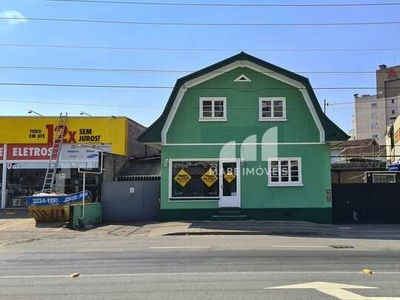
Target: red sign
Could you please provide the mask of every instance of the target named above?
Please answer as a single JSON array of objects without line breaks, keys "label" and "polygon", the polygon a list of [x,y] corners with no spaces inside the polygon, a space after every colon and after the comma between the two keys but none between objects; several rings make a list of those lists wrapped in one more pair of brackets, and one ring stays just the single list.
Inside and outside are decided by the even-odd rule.
[{"label": "red sign", "polygon": [[48,160],[51,153],[52,147],[48,145],[36,144],[14,144],[10,145],[7,145],[7,160]]},{"label": "red sign", "polygon": [[391,68],[392,69],[387,70],[388,79],[394,79],[398,78],[398,75],[395,69]]}]

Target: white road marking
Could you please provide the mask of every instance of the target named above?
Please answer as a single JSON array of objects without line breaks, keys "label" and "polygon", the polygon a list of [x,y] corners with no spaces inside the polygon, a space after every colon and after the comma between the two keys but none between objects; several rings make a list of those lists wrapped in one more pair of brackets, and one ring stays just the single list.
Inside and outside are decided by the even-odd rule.
[{"label": "white road marking", "polygon": [[187,249],[208,248],[212,248],[212,246],[155,246],[153,247],[149,247],[149,249]]},{"label": "white road marking", "polygon": [[[343,274],[363,274],[359,271],[292,271],[245,271],[243,272],[197,272],[157,273],[133,273],[99,274],[82,274],[81,272],[79,277],[122,277],[161,276],[159,277],[166,276],[218,276],[241,275],[245,276],[254,275],[280,275],[284,274],[293,275],[312,275],[325,274],[329,275],[336,274],[342,275]],[[0,276],[0,279],[14,279],[47,278],[69,278],[70,274],[63,275],[6,275]],[[400,275],[400,271],[383,271],[379,272],[374,272],[374,274],[385,275]]]},{"label": "white road marking", "polygon": [[400,300],[400,297],[365,297],[361,295],[345,290],[346,289],[379,289],[376,287],[360,286],[356,285],[342,284],[327,282],[309,282],[311,283],[298,284],[283,286],[274,287],[266,288],[264,289],[314,289],[320,292],[337,298],[343,300],[357,300],[368,299],[385,300],[383,299],[390,300],[388,299],[396,300]]},{"label": "white road marking", "polygon": [[281,245],[283,246],[278,245],[276,246],[271,246],[271,248],[329,248],[329,246],[321,245],[320,246],[314,245],[305,246],[307,245],[300,246],[296,245]]}]

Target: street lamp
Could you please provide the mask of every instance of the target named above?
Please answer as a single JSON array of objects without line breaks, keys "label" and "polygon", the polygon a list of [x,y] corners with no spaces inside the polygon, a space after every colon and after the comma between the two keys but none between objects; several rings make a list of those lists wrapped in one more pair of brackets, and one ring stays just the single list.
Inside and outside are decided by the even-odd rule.
[{"label": "street lamp", "polygon": [[93,116],[83,111],[82,112],[81,110],[80,115],[85,115],[91,117]]},{"label": "street lamp", "polygon": [[43,116],[43,115],[33,110],[29,110],[28,113],[29,114],[33,114],[31,113],[38,115],[39,116]]}]

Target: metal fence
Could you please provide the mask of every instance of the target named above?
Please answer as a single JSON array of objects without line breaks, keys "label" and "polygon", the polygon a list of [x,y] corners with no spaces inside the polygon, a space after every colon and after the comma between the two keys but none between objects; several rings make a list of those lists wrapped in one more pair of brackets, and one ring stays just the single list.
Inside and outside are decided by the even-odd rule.
[{"label": "metal fence", "polygon": [[334,223],[338,224],[349,223],[379,224],[388,223],[395,223],[400,224],[400,203],[399,199],[400,191],[400,183],[377,183],[373,184],[361,183],[355,184],[332,184],[333,210],[333,215]]},{"label": "metal fence", "polygon": [[148,221],[152,221],[157,219],[159,211],[160,191],[160,176],[128,176],[124,176],[123,181],[111,182],[103,182],[102,191],[103,221],[107,223],[114,222],[125,222]]}]

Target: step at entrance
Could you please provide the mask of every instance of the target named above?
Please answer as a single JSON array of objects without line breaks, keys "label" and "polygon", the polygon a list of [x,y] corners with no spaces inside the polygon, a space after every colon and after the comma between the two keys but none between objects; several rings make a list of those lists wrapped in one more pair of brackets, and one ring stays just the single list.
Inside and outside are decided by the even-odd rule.
[{"label": "step at entrance", "polygon": [[211,218],[212,221],[239,221],[248,220],[247,215],[241,213],[241,210],[237,208],[224,208],[219,210],[218,214],[213,215]]}]

